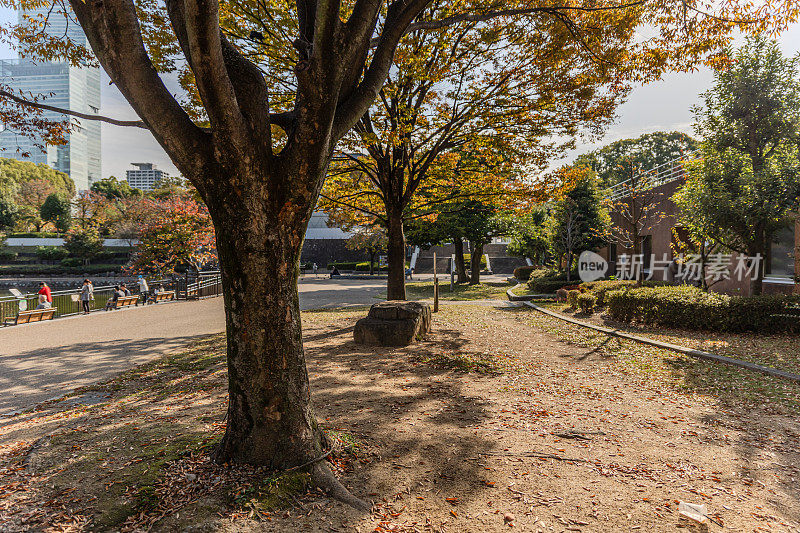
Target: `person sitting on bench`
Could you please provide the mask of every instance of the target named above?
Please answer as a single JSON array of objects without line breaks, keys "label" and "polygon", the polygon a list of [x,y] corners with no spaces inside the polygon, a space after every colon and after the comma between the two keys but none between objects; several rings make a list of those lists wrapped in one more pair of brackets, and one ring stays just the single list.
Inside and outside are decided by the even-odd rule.
[{"label": "person sitting on bench", "polygon": [[52,307],[52,299],[51,290],[48,285],[44,282],[40,282],[39,285],[38,298],[39,302],[37,308],[38,309],[47,309]]},{"label": "person sitting on bench", "polygon": [[116,309],[119,298],[125,297],[125,294],[118,285],[114,287],[114,291],[111,297],[107,302],[105,310],[112,310]]}]

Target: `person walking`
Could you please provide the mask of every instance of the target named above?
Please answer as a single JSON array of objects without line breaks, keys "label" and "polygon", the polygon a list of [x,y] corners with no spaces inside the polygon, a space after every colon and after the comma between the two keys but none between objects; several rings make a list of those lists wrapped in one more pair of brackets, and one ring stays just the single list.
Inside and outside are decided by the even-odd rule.
[{"label": "person walking", "polygon": [[313,272],[316,279],[318,275],[318,266],[316,262],[314,262],[312,266]]},{"label": "person walking", "polygon": [[[147,304],[149,296],[149,287],[147,282],[145,278],[140,274],[137,279],[138,286],[139,288],[139,292],[142,298],[142,304],[145,305]],[[136,305],[138,306],[138,300]]]},{"label": "person walking", "polygon": [[94,290],[92,282],[88,279],[85,279],[82,286],[80,294],[80,300],[82,305],[83,313],[86,314],[90,314],[90,310],[91,302],[95,299],[93,294]]},{"label": "person walking", "polygon": [[52,297],[51,290],[48,285],[44,282],[40,282],[39,285],[38,297],[39,303],[36,309],[47,309],[52,307]]}]

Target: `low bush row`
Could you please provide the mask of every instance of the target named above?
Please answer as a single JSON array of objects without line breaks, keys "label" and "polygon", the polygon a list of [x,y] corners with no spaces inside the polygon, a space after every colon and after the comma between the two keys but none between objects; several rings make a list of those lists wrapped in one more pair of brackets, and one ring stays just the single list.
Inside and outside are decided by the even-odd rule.
[{"label": "low bush row", "polygon": [[775,295],[741,297],[705,292],[695,287],[683,285],[653,287],[623,288],[604,293],[609,315],[612,319],[630,323],[634,322],[662,327],[735,332],[757,331],[762,332],[800,331],[800,310],[794,307],[798,301],[798,297]]},{"label": "low bush row", "polygon": [[[574,284],[574,281],[567,281],[567,274],[550,269],[538,269],[530,272],[527,286],[530,292],[541,294],[552,294],[563,287]],[[577,276],[574,272],[569,279],[578,280]]]}]

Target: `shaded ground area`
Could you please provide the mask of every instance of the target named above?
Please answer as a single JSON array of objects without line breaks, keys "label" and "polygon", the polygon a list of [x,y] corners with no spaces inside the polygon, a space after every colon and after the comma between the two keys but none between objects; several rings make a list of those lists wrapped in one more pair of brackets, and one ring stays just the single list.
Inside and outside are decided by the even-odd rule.
[{"label": "shaded ground area", "polygon": [[[172,302],[144,307],[128,308],[111,312],[97,311],[88,316],[77,316],[40,323],[0,328],[0,418],[52,398],[61,396],[78,387],[85,386],[110,378],[123,371],[183,347],[190,341],[206,335],[224,331],[225,321],[222,297],[204,300]],[[302,309],[366,305],[376,302],[375,296],[385,288],[385,280],[333,280],[323,277],[305,276],[298,284]]]},{"label": "shaded ground area", "polygon": [[[484,305],[447,305],[434,317],[434,331],[425,342],[407,349],[368,349],[352,343],[352,326],[365,310],[304,312],[304,329],[317,416],[337,444],[332,466],[357,495],[375,501],[374,513],[360,513],[304,489],[305,478],[297,472],[283,478],[245,468],[226,469],[209,464],[206,454],[224,429],[225,375],[221,337],[200,341],[187,352],[168,356],[62,402],[0,423],[0,523],[6,529],[201,531],[507,531],[511,524],[519,531],[676,531],[678,500],[708,504],[710,513],[732,531],[800,531],[800,422],[794,406],[766,397],[741,400],[736,386],[702,383],[715,367],[661,351],[642,352],[624,343],[617,347],[576,330],[564,329],[532,310]],[[774,378],[755,375],[754,384],[773,382]]]}]

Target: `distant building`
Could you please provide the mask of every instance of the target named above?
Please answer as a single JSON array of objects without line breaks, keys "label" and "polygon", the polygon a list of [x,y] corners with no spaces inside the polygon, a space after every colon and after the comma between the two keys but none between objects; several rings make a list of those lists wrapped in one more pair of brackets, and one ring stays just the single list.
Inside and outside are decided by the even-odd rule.
[{"label": "distant building", "polygon": [[148,191],[153,190],[158,182],[169,177],[167,172],[157,169],[153,163],[130,163],[138,169],[126,171],[126,180],[131,187]]},{"label": "distant building", "polygon": [[[100,106],[100,67],[74,67],[65,62],[32,61],[28,59],[0,60],[0,82],[24,93],[35,96],[42,95],[45,103],[58,107],[91,114],[99,113]],[[59,146],[47,146],[42,152],[42,140],[21,136],[18,132],[4,128],[0,135],[0,156],[38,163],[43,163],[69,175],[75,183],[76,189],[87,190],[94,181],[100,180],[101,168],[101,130],[99,121],[82,120],[79,127],[66,135],[67,144]],[[62,16],[48,16],[51,6],[47,6],[18,12],[19,23],[24,23],[26,17],[35,20],[48,20],[47,33],[61,38],[65,36],[74,42],[88,46],[88,42],[79,25]],[[54,120],[64,120],[64,115],[55,112],[44,111],[43,118]]]}]

